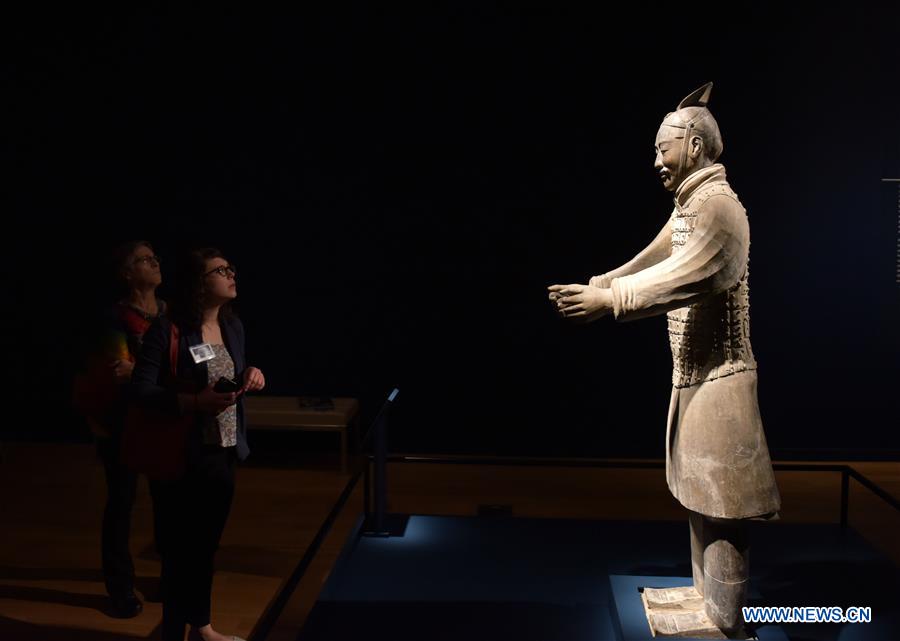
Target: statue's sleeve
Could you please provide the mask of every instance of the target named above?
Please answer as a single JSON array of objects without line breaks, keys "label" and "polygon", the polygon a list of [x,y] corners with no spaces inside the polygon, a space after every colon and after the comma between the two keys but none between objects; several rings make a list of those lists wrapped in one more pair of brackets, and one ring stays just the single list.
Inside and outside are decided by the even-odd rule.
[{"label": "statue's sleeve", "polygon": [[660,262],[670,255],[671,241],[671,223],[674,212],[669,219],[649,245],[642,250],[629,261],[617,268],[604,273],[596,277],[599,287],[609,288],[612,279],[635,273]]},{"label": "statue's sleeve", "polygon": [[689,305],[726,290],[738,282],[746,267],[749,253],[749,225],[744,208],[734,199],[725,195],[711,196],[699,209],[693,232],[683,247],[661,262],[633,274],[611,279],[614,317],[618,321],[628,321],[663,314],[670,310]]}]

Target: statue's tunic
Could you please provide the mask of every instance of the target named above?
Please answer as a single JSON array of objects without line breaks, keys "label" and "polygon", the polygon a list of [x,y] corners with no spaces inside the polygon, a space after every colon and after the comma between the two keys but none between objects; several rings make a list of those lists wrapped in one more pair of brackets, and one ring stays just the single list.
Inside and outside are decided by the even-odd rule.
[{"label": "statue's tunic", "polygon": [[611,279],[615,319],[622,322],[666,313],[673,364],[673,385],[666,432],[666,477],[671,492],[686,508],[712,517],[727,518],[770,517],[780,509],[780,499],[771,464],[757,400],[757,366],[750,343],[749,314],[749,226],[745,210],[725,179],[725,167],[716,163],[689,176],[675,193],[675,208],[670,218],[671,248],[669,257],[643,270]]}]

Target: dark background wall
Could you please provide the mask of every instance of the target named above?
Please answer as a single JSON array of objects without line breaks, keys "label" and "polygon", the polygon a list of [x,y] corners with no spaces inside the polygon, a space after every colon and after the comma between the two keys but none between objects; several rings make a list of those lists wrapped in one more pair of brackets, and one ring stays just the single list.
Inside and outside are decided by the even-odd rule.
[{"label": "dark background wall", "polygon": [[661,456],[672,369],[664,318],[570,328],[557,320],[545,298],[548,283],[582,282],[627,260],[652,238],[672,208],[652,169],[656,126],[683,96],[710,79],[715,82],[711,106],[725,137],[724,165],[751,218],[752,341],[759,363],[761,410],[775,456],[898,455],[898,186],[880,179],[900,176],[898,119],[898,11],[818,8],[816,13],[727,6],[728,15],[682,14],[669,7],[636,9],[633,15],[478,3],[479,8],[419,9],[408,14],[356,7],[294,15],[173,10],[124,15],[42,14],[9,21],[11,52],[4,69],[6,197],[3,215],[4,345],[7,361],[5,438],[86,438],[87,431],[66,405],[77,328],[108,295],[99,282],[103,255],[117,240],[148,238],[166,260],[188,245],[219,245],[239,267],[239,310],[247,327],[250,359],[266,372],[271,393],[358,395],[369,418],[392,385],[403,391],[391,439],[395,450],[587,456]]}]

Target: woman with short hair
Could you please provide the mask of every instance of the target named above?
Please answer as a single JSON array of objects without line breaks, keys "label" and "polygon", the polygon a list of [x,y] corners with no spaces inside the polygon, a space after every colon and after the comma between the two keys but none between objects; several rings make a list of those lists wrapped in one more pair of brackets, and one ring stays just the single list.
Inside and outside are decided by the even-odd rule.
[{"label": "woman with short hair", "polygon": [[104,466],[107,489],[107,498],[103,515],[101,545],[103,574],[113,616],[124,618],[134,617],[142,611],[143,606],[134,591],[134,566],[129,544],[131,520],[136,493],[137,475],[121,462],[120,455],[121,441],[126,412],[126,395],[123,386],[130,380],[135,361],[140,353],[143,337],[153,320],[165,311],[165,302],[156,297],[156,291],[162,281],[159,258],[149,242],[140,240],[121,244],[112,252],[110,270],[118,291],[117,302],[106,311],[105,317],[90,330],[91,337],[82,369],[75,381],[73,392],[74,403],[84,416],[95,438],[98,454]]}]

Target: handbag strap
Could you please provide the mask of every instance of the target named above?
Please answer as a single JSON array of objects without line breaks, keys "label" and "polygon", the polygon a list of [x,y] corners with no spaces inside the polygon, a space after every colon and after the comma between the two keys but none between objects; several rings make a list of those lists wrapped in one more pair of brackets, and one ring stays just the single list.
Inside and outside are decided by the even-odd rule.
[{"label": "handbag strap", "polygon": [[179,347],[179,330],[173,322],[170,326],[170,336],[169,351],[171,371],[172,380],[177,380],[177,366]]}]

